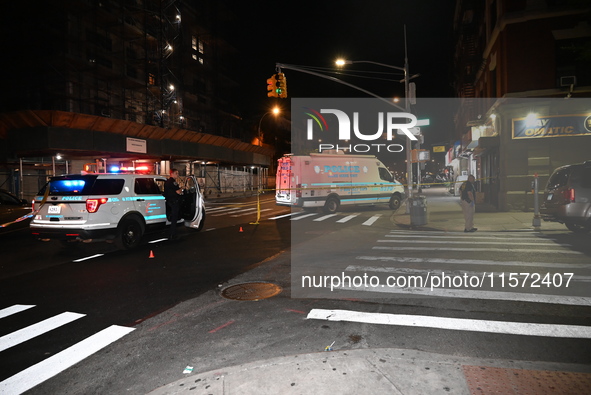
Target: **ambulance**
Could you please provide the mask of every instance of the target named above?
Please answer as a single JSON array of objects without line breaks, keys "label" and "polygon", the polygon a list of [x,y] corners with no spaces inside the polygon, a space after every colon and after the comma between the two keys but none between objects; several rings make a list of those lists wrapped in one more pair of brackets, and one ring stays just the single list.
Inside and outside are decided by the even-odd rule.
[{"label": "ambulance", "polygon": [[397,182],[382,162],[372,155],[359,155],[345,154],[342,150],[335,153],[314,153],[304,156],[297,156],[288,154],[278,160],[278,165],[276,177],[276,205],[303,207],[306,211],[321,208],[323,212],[331,214],[337,212],[341,206],[352,205],[365,205],[388,204],[391,210],[397,210],[405,196],[404,188],[401,183]]}]

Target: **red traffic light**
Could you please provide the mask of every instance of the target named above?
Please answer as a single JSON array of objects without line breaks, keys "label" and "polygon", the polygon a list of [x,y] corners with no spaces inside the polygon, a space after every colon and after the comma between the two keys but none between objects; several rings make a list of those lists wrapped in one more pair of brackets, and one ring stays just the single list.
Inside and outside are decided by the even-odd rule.
[{"label": "red traffic light", "polygon": [[274,74],[268,79],[267,80],[267,92],[268,90],[267,96],[270,97],[279,97],[277,90],[277,85],[276,74]]}]

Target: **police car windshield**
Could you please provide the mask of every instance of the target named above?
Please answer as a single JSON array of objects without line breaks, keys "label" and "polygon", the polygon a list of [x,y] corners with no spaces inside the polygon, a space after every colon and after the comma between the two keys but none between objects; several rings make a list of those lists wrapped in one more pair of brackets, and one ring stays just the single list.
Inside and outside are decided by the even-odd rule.
[{"label": "police car windshield", "polygon": [[48,186],[49,188],[49,196],[66,196],[89,195],[116,195],[120,193],[124,185],[124,179],[97,179],[97,175],[82,175],[80,176],[65,176],[52,178],[49,183],[44,186],[39,193],[39,195],[44,195]]}]

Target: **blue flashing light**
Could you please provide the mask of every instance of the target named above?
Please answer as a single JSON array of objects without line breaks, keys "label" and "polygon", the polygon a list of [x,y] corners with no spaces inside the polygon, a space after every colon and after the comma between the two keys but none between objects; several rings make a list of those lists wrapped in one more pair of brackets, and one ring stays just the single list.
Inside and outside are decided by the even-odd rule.
[{"label": "blue flashing light", "polygon": [[115,173],[119,172],[120,170],[121,169],[117,166],[112,166],[111,165],[110,172]]}]

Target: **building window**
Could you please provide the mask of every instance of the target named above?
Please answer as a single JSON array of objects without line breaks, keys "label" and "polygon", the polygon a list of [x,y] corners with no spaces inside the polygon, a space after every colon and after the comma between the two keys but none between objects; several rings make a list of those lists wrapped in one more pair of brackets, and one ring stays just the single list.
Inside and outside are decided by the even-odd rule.
[{"label": "building window", "polygon": [[204,64],[204,54],[205,50],[204,49],[205,45],[204,42],[195,35],[192,36],[191,45],[191,56],[193,60],[197,61],[201,64]]},{"label": "building window", "polygon": [[148,84],[151,85],[156,85],[155,80],[155,75],[153,73],[149,73],[148,76]]}]

